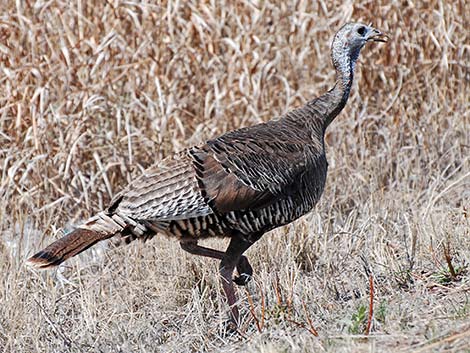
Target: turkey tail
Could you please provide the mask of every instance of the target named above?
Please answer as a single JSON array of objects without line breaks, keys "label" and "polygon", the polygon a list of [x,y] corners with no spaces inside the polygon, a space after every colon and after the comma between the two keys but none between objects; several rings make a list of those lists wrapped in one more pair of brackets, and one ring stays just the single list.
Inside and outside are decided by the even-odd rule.
[{"label": "turkey tail", "polygon": [[51,244],[47,247],[28,259],[28,264],[37,268],[44,269],[59,265],[61,263],[67,259],[76,255],[92,246],[101,240],[108,238],[115,234],[105,234],[94,231],[78,228],[69,234]]},{"label": "turkey tail", "polygon": [[123,220],[118,215],[108,215],[103,212],[89,220],[84,224],[67,235],[51,244],[27,260],[27,264],[33,267],[41,269],[45,269],[56,266],[69,258],[74,256],[82,252],[102,240],[107,239],[122,231],[126,226]]}]

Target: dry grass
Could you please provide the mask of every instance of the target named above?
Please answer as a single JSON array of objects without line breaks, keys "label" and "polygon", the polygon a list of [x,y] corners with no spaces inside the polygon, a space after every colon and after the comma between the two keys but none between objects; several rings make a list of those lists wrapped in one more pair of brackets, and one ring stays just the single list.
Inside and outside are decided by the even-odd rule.
[{"label": "dry grass", "polygon": [[[48,1],[7,1],[0,16],[0,274],[0,346],[7,352],[93,352],[216,351],[235,352],[468,351],[470,347],[470,24],[470,3],[466,0],[413,2],[359,1],[355,3],[302,1],[242,1],[160,2],[154,5],[115,1]],[[307,101],[332,86],[334,75],[328,52],[333,32],[351,19],[370,22],[392,35],[389,45],[371,45],[361,54],[352,95],[345,111],[330,127],[327,138],[330,167],[326,192],[317,208],[301,220],[267,235],[248,252],[257,275],[246,290],[240,290],[244,336],[225,337],[220,332],[224,307],[214,261],[185,255],[176,242],[161,238],[116,249],[95,248],[54,271],[38,273],[26,270],[23,260],[35,250],[59,236],[59,227],[69,228],[102,207],[123,185],[161,157],[226,131],[267,120]],[[370,334],[365,336],[370,299],[369,274],[374,280],[374,312]],[[220,239],[207,245],[223,248]]]}]

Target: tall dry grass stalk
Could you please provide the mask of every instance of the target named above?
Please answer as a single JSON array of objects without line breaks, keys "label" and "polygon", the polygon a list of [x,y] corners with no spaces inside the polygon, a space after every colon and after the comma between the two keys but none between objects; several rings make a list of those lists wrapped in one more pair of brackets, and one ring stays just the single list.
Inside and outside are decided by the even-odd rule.
[{"label": "tall dry grass stalk", "polygon": [[[466,1],[301,1],[159,1],[154,4],[125,1],[3,1],[0,22],[0,344],[5,352],[115,352],[194,351],[261,352],[466,350],[470,344],[470,76],[470,3]],[[352,95],[345,110],[330,127],[327,138],[330,169],[324,198],[313,212],[296,223],[270,233],[248,252],[257,273],[247,292],[239,291],[243,315],[242,336],[226,337],[219,332],[225,308],[216,274],[216,262],[184,255],[176,243],[161,238],[119,249],[95,248],[52,272],[36,273],[24,269],[25,258],[75,224],[107,204],[111,196],[145,168],[169,154],[226,131],[264,121],[281,114],[330,88],[335,78],[328,51],[333,34],[346,20],[369,21],[392,37],[387,45],[366,48],[361,55]],[[374,279],[374,313],[368,338],[364,336],[369,307],[369,274]],[[208,244],[221,249],[226,245],[217,240]]]}]

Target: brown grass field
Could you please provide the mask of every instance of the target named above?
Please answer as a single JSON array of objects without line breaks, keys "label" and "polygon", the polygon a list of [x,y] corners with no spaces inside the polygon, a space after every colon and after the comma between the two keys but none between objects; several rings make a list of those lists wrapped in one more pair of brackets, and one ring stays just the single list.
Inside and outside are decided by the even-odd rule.
[{"label": "brown grass field", "polygon": [[[392,352],[470,352],[470,1],[250,1],[159,1],[155,4],[119,1],[4,1],[0,17],[0,351],[8,352]],[[97,246],[52,271],[36,272],[25,267],[26,258],[103,207],[126,183],[163,157],[234,128],[256,124],[286,112],[331,88],[335,77],[328,50],[334,34],[343,23],[353,20],[371,23],[391,36],[388,44],[370,44],[361,53],[350,101],[327,132],[329,175],[322,200],[312,212],[296,222],[267,234],[247,252],[256,274],[246,289],[238,287],[243,322],[238,335],[225,335],[222,328],[227,314],[215,261],[185,254],[177,242],[161,237],[123,247]],[[219,239],[204,243],[223,250],[227,243]]]}]

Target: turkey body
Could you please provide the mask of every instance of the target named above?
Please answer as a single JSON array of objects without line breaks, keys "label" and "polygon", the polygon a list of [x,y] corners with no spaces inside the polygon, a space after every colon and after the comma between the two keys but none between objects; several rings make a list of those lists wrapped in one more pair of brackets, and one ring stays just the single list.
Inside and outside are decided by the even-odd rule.
[{"label": "turkey body", "polygon": [[320,198],[326,181],[327,165],[323,142],[323,132],[319,123],[317,131],[306,129],[291,117],[302,113],[300,109],[281,119],[234,131],[209,141],[204,145],[189,149],[176,156],[167,159],[157,166],[147,171],[114,199],[107,213],[123,218],[123,224],[138,223],[126,233],[133,239],[141,233],[148,237],[148,232],[161,233],[187,241],[210,237],[238,236],[253,242],[263,233],[289,223],[310,211]]}]

